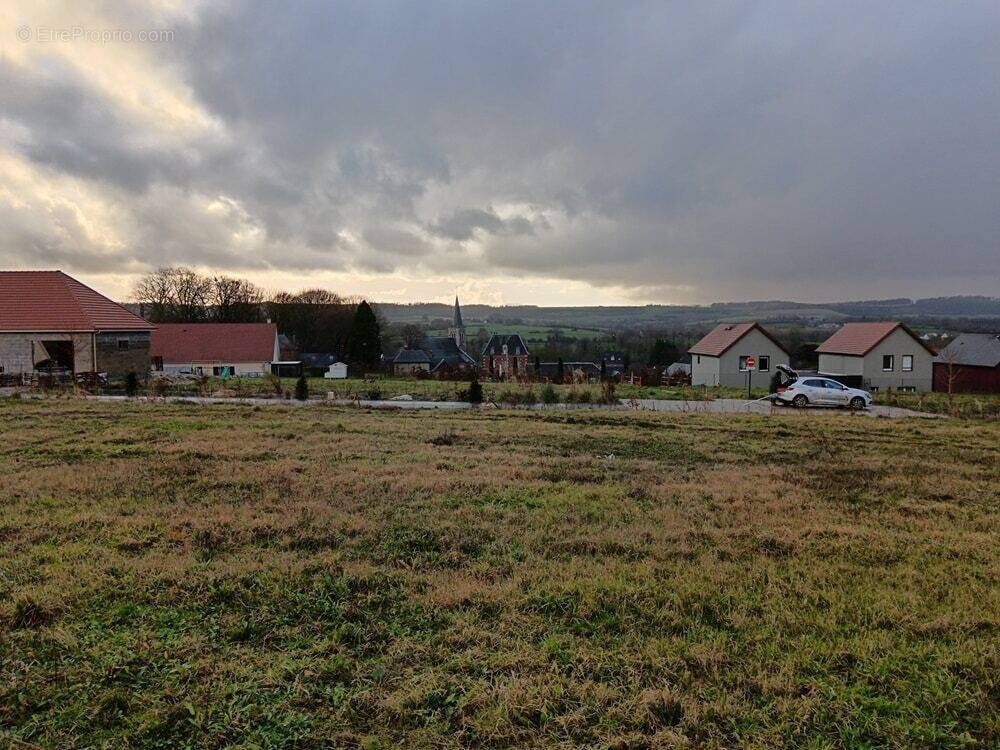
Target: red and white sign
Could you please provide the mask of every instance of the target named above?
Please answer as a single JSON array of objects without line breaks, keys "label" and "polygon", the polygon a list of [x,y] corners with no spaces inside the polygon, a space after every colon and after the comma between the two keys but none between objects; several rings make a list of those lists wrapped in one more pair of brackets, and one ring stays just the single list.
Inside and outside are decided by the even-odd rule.
[{"label": "red and white sign", "polygon": [[746,369],[751,370],[755,369],[756,361],[753,356],[747,357],[745,365]]}]

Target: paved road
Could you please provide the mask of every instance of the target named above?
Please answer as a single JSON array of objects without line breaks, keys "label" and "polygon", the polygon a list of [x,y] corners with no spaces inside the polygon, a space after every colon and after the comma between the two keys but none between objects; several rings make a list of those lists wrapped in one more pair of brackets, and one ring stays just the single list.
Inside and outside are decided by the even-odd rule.
[{"label": "paved road", "polygon": [[740,399],[717,399],[710,401],[694,401],[647,399],[639,399],[625,402],[632,408],[642,411],[691,412],[714,413],[753,413],[766,414],[779,413],[812,414],[851,413],[874,417],[903,418],[909,417],[928,418],[943,418],[943,415],[931,414],[892,406],[874,405],[867,409],[854,412],[831,408],[813,408],[797,409],[790,407],[773,406],[769,401],[748,401]]}]

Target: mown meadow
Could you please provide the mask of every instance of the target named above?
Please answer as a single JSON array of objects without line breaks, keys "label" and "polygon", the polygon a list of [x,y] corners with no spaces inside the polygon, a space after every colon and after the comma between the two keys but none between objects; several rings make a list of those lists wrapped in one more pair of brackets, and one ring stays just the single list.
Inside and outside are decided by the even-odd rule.
[{"label": "mown meadow", "polygon": [[317,404],[304,408],[2,399],[0,411],[0,746],[59,748],[605,747],[610,748],[987,748],[1000,744],[1000,424],[991,421],[881,420],[844,414],[759,416],[568,411],[375,412]]}]

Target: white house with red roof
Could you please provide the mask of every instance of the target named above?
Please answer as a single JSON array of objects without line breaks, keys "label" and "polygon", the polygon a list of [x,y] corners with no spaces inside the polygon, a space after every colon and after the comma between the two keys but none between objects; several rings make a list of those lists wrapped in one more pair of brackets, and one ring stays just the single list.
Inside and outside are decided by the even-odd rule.
[{"label": "white house with red roof", "polygon": [[[768,388],[776,365],[789,365],[789,354],[780,342],[756,322],[721,323],[690,348],[692,385],[746,387],[749,370],[752,387]],[[754,360],[753,369],[747,367],[750,357]]]},{"label": "white house with red roof", "polygon": [[191,324],[159,324],[153,334],[150,352],[154,371],[221,376],[260,376],[271,373],[271,365],[281,360],[277,326],[271,323],[195,323]]},{"label": "white house with red roof", "polygon": [[61,271],[1,271],[0,276],[0,375],[40,373],[75,375],[86,373],[105,373],[111,379],[123,378],[130,370],[143,378],[148,374],[150,337],[153,325]]},{"label": "white house with red roof", "polygon": [[874,390],[932,391],[933,382],[933,362],[935,354],[915,333],[902,323],[896,321],[846,323],[816,349],[819,356],[818,372],[851,387],[861,387]]}]

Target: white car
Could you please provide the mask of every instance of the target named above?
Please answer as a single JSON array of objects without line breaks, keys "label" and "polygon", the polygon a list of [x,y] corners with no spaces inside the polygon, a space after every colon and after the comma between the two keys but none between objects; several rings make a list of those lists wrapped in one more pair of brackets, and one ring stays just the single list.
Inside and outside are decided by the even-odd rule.
[{"label": "white car", "polygon": [[806,377],[797,380],[779,391],[776,395],[777,402],[801,408],[808,406],[829,406],[862,409],[869,407],[873,401],[872,395],[865,390],[849,388],[838,382],[824,377]]}]

